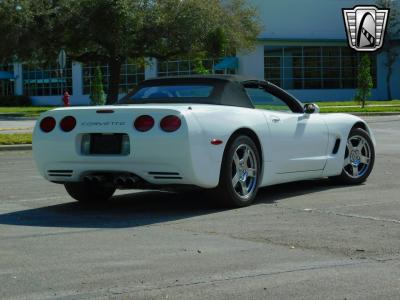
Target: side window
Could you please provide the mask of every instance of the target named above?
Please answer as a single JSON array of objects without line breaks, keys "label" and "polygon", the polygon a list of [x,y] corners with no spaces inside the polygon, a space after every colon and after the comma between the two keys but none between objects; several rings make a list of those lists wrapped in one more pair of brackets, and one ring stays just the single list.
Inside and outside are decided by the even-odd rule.
[{"label": "side window", "polygon": [[246,88],[246,91],[248,95],[252,101],[254,105],[260,105],[264,109],[275,111],[292,112],[292,111],[286,103],[277,97],[271,94],[265,90],[264,89],[256,88]]}]

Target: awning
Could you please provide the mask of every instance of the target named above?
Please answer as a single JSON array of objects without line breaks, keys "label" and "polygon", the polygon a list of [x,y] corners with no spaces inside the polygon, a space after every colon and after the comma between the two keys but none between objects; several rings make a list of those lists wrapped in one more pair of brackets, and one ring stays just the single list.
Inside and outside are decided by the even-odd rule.
[{"label": "awning", "polygon": [[28,79],[24,80],[25,83],[30,84],[43,84],[60,83],[66,83],[66,79],[64,78],[52,78],[48,79]]},{"label": "awning", "polygon": [[0,71],[0,80],[8,80],[15,79],[15,77],[13,73],[8,72],[4,71]]},{"label": "awning", "polygon": [[224,57],[223,60],[214,66],[214,70],[223,70],[227,69],[236,70],[238,67],[238,58],[236,57]]}]

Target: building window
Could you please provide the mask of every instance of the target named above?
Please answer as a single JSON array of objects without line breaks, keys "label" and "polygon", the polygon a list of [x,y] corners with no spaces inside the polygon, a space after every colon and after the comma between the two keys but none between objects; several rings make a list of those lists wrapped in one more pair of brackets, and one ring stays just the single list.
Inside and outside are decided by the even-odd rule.
[{"label": "building window", "polygon": [[[195,67],[195,60],[172,60],[170,61],[158,61],[158,77],[173,76],[179,76],[192,75],[196,74]],[[214,66],[219,63],[222,59],[203,59],[202,62],[205,69],[209,70],[209,72],[213,72]],[[227,69],[227,74],[235,74],[236,70]],[[224,70],[217,70],[213,73],[218,74],[224,74]]]},{"label": "building window", "polygon": [[[0,96],[10,96],[14,95],[14,89],[15,83],[13,79],[1,79],[0,77]],[[14,74],[14,72],[13,65],[9,64],[4,64],[6,65],[0,65],[0,71],[3,71],[9,73]]]},{"label": "building window", "polygon": [[[347,88],[352,89],[357,87],[358,66],[361,59],[362,55],[346,47],[314,47],[310,46],[304,47],[300,46],[296,47],[273,47],[265,46],[264,69],[265,79],[285,89],[334,89]],[[375,89],[377,78],[376,55],[370,53],[371,61],[371,72]]]},{"label": "building window", "polygon": [[[121,75],[119,89],[119,93],[122,94],[126,93],[137,85],[145,79],[145,72],[143,64],[134,64],[128,63],[121,66]],[[91,64],[87,64],[83,66],[83,94],[91,94],[92,88],[92,84],[94,80],[95,76],[95,72],[97,65],[93,63]],[[108,89],[110,75],[109,72],[109,67],[106,65],[100,66],[103,77],[103,82],[105,93]]]},{"label": "building window", "polygon": [[68,91],[71,94],[73,94],[72,85],[72,65],[70,60],[67,60],[66,68],[61,72],[60,68],[58,68],[56,64],[44,66],[44,67],[32,64],[23,64],[23,72],[24,94],[31,96],[57,96],[62,95],[64,91]]}]

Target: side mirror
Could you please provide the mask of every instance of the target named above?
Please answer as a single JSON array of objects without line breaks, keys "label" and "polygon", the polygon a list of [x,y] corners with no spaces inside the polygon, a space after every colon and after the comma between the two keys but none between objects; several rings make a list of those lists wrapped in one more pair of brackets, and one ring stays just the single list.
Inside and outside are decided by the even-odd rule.
[{"label": "side mirror", "polygon": [[313,103],[308,103],[310,104],[305,104],[304,107],[304,113],[309,114],[319,113],[320,111],[320,109],[318,105]]}]

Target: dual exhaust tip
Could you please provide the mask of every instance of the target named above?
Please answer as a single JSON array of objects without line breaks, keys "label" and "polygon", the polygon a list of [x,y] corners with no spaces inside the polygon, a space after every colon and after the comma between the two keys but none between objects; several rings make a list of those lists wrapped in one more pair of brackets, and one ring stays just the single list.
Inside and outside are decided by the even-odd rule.
[{"label": "dual exhaust tip", "polygon": [[87,183],[99,183],[104,182],[106,181],[106,177],[104,176],[94,175],[90,175],[92,176],[85,176],[84,178],[84,182]]},{"label": "dual exhaust tip", "polygon": [[105,176],[103,175],[88,175],[83,178],[84,182],[87,183],[104,183],[109,182],[111,181],[115,186],[120,187],[125,187],[134,186],[137,182],[138,184],[138,178],[137,178],[133,176],[124,175],[118,176],[111,180]]},{"label": "dual exhaust tip", "polygon": [[114,179],[114,184],[117,186],[122,186],[120,187],[128,186],[132,186],[136,184],[137,182],[137,180],[132,176],[120,176]]}]

